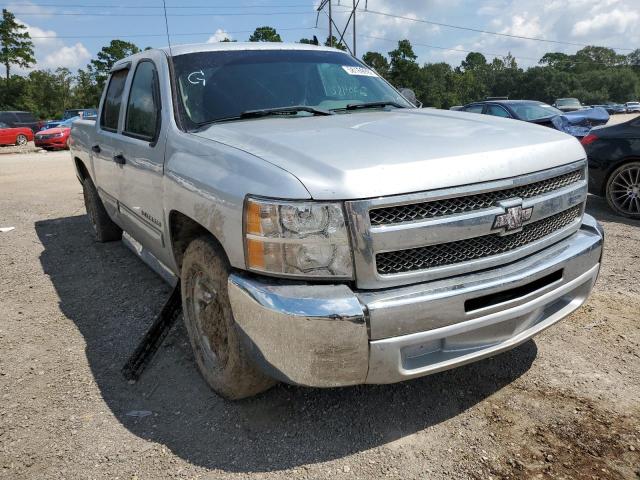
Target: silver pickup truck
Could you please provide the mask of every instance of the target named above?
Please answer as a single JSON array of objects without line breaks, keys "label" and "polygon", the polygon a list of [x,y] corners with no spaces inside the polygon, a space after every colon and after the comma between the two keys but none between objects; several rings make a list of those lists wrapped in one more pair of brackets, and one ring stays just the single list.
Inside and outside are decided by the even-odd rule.
[{"label": "silver pickup truck", "polygon": [[316,46],[258,43],[221,43],[145,51],[115,63],[102,98],[97,121],[75,121],[69,144],[97,241],[127,240],[139,254],[174,284],[180,280],[184,318],[200,371],[215,392],[232,399],[254,395],[279,381],[317,387],[398,382],[459,366],[515,347],[568,315],[586,300],[599,272],[604,232],[593,218],[584,213],[587,190],[586,154],[577,139],[549,128],[483,115],[417,108],[367,66],[341,51]]}]

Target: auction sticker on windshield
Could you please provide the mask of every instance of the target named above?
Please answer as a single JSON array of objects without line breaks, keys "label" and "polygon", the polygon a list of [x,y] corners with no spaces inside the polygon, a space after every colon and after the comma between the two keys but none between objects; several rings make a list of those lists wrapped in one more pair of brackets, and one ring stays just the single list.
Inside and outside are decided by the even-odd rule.
[{"label": "auction sticker on windshield", "polygon": [[350,75],[358,75],[362,76],[379,77],[373,70],[363,67],[353,66],[344,66],[343,64],[342,68]]}]

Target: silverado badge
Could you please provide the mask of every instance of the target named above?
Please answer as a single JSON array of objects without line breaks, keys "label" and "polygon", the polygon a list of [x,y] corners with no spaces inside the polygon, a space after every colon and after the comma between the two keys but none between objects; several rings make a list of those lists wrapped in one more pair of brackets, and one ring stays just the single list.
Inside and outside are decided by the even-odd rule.
[{"label": "silverado badge", "polygon": [[504,233],[514,233],[516,231],[521,229],[524,223],[531,219],[532,215],[533,207],[524,208],[520,205],[506,208],[506,213],[498,215],[495,218],[492,229],[497,229],[504,228]]}]

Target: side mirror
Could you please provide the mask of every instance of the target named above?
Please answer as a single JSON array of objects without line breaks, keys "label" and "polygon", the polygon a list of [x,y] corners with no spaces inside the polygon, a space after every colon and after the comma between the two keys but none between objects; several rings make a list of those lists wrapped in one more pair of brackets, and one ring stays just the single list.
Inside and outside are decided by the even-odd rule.
[{"label": "side mirror", "polygon": [[412,89],[406,88],[401,88],[400,91],[401,95],[412,104],[418,108],[422,108],[422,103],[418,101],[414,91]]}]

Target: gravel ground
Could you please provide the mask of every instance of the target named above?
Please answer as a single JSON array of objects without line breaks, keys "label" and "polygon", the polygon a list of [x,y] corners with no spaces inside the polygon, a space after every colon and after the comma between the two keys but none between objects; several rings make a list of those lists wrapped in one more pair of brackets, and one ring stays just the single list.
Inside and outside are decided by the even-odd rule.
[{"label": "gravel ground", "polygon": [[640,477],[640,332],[640,224],[611,215],[602,199],[590,198],[587,209],[605,225],[607,241],[604,265],[595,292],[584,307],[556,326],[515,350],[468,366],[402,384],[323,390],[280,385],[255,399],[228,403],[211,392],[197,373],[182,324],[174,328],[140,382],[129,385],[119,371],[168,295],[169,288],[120,243],[102,244],[92,242],[80,192],[67,152],[0,156],[0,227],[15,226],[15,230],[0,235],[0,478],[15,479],[303,478],[338,479],[349,478],[450,479],[522,478],[631,479]]}]

